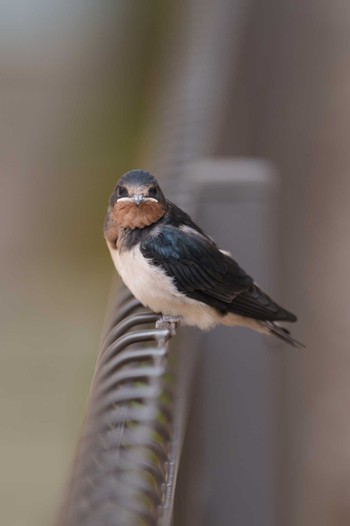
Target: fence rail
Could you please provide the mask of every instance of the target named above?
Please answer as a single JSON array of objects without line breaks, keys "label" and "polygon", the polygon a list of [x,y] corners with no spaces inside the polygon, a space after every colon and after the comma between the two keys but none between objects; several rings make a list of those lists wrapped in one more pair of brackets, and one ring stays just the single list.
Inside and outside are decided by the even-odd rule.
[{"label": "fence rail", "polygon": [[[107,334],[98,360],[93,381],[86,419],[72,478],[58,524],[75,525],[115,524],[115,518],[118,517],[118,524],[144,525],[168,524],[167,509],[171,507],[177,451],[173,446],[176,374],[169,344],[170,334],[167,329],[154,329],[154,323],[160,317],[144,310],[131,296],[127,296],[117,307],[118,313]],[[128,317],[123,316],[133,311]]]},{"label": "fence rail", "polygon": [[[194,363],[189,352],[185,361],[181,362],[182,347],[189,347],[189,341],[173,346],[168,331],[153,328],[158,315],[145,311],[125,289],[119,290],[111,310],[110,320],[105,329],[92,386],[85,424],[74,467],[73,474],[58,521],[58,526],[148,526],[171,526],[177,472],[187,407],[187,395]],[[184,185],[191,163],[211,155],[219,135],[226,104],[229,82],[247,3],[242,0],[220,0],[216,2],[191,0],[178,3],[174,15],[178,19],[173,23],[167,44],[168,53],[160,72],[162,83],[152,122],[152,144],[148,144],[145,166],[158,176],[168,196],[189,210],[194,201]]]}]

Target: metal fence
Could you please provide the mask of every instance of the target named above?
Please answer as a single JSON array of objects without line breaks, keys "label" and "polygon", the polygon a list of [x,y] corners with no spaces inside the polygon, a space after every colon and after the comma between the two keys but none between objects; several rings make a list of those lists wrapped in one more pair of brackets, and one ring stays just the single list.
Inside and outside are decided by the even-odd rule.
[{"label": "metal fence", "polygon": [[168,344],[169,334],[167,330],[147,328],[157,320],[158,316],[145,310],[128,294],[116,304],[117,312],[103,342],[92,385],[87,416],[71,483],[67,493],[67,498],[59,520],[60,524],[88,525],[105,524],[166,524],[165,518],[172,501],[172,486],[170,482],[174,477],[176,462],[172,440],[174,433],[174,402],[176,381]]},{"label": "metal fence", "polygon": [[[178,339],[177,335],[174,346],[168,331],[153,328],[158,315],[145,311],[125,289],[120,288],[113,293],[115,298],[104,334],[91,390],[86,419],[71,479],[58,521],[58,526],[171,525],[177,471],[187,407],[187,393],[192,370],[188,338]],[[195,200],[186,183],[191,164],[210,155],[217,140],[224,112],[229,81],[235,62],[235,52],[248,2],[223,0],[216,2],[192,0],[178,4],[173,32],[169,32],[166,57],[161,73],[163,79],[152,124],[153,142],[147,145],[145,166],[157,175],[170,198],[189,209]],[[181,362],[182,350],[186,350],[187,359]]]}]

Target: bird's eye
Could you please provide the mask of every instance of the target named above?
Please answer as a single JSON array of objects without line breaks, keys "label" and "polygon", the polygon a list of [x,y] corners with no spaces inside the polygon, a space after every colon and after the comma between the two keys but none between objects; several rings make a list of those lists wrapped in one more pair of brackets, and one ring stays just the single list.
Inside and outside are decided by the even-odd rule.
[{"label": "bird's eye", "polygon": [[120,185],[117,189],[117,193],[118,197],[124,197],[128,195],[127,189],[125,187],[121,186]]},{"label": "bird's eye", "polygon": [[158,188],[157,186],[153,186],[149,188],[149,192],[148,192],[150,197],[157,197],[158,195]]}]

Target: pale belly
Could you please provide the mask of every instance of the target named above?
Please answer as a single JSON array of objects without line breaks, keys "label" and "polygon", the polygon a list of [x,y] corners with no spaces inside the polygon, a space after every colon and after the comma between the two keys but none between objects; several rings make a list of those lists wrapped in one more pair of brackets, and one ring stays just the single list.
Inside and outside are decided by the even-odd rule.
[{"label": "pale belly", "polygon": [[112,259],[120,277],[131,292],[142,304],[157,313],[170,316],[181,316],[185,325],[196,326],[204,330],[208,330],[219,324],[232,326],[239,325],[249,327],[260,332],[265,332],[256,321],[233,314],[221,315],[214,309],[205,304],[189,298],[179,292],[174,285],[172,279],[160,269],[149,264],[136,246],[130,251],[120,253],[110,248]]},{"label": "pale belly", "polygon": [[148,307],[153,311],[164,315],[177,316],[182,316],[184,323],[188,325],[195,325],[203,329],[208,329],[220,323],[218,315],[215,310],[205,304],[191,299],[180,293],[175,287],[171,278],[164,273],[161,269],[150,265],[142,255],[138,247],[121,254],[116,250],[110,250],[113,261],[118,272],[123,281],[132,293],[144,306]]}]

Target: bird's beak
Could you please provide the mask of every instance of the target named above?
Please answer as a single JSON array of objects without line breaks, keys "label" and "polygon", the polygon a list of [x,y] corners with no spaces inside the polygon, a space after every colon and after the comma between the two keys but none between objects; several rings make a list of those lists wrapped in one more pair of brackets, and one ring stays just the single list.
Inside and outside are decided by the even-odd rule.
[{"label": "bird's beak", "polygon": [[133,195],[132,198],[133,202],[138,206],[144,202],[144,196],[142,195]]}]

